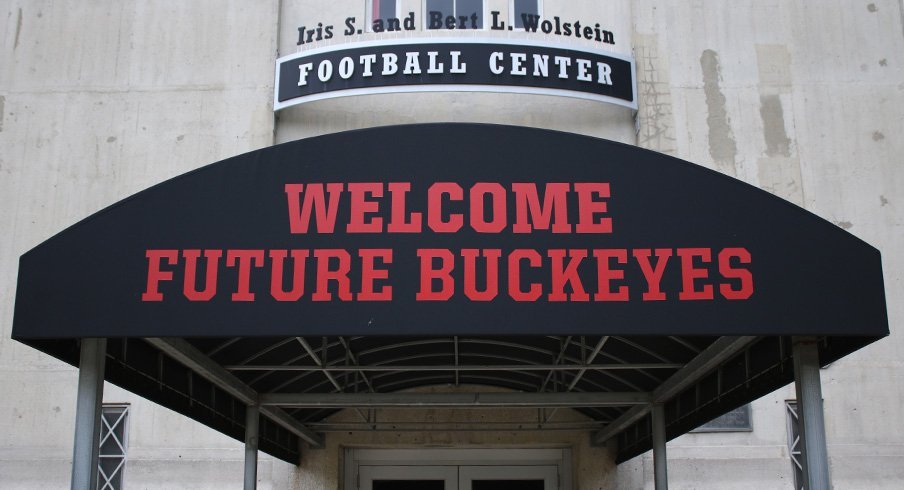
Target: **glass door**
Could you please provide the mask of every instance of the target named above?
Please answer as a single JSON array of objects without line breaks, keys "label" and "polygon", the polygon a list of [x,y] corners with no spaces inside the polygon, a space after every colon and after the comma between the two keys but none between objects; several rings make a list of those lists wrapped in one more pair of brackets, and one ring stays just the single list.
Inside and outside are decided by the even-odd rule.
[{"label": "glass door", "polygon": [[558,490],[558,467],[553,465],[543,466],[459,466],[459,477],[458,490]]},{"label": "glass door", "polygon": [[363,465],[359,467],[360,490],[458,490],[458,468],[454,466],[427,466],[415,465],[409,466],[405,465],[393,466],[387,465],[369,466]]},{"label": "glass door", "polygon": [[571,450],[566,448],[403,448],[344,448],[342,490],[572,490],[571,469]]}]

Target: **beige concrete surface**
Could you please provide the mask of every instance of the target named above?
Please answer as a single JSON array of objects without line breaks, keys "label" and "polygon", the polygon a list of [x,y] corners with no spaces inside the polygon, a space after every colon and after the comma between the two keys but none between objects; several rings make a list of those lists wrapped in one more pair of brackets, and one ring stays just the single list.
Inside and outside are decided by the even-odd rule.
[{"label": "beige concrete surface", "polygon": [[[295,52],[298,26],[321,22],[341,26],[348,15],[364,17],[365,1],[262,0],[132,1],[0,0],[0,387],[0,488],[68,488],[74,415],[76,370],[10,340],[18,256],[47,238],[110,204],[161,181],[230,156],[307,136],[372,126],[443,121],[487,122],[548,128],[603,137],[667,153],[736,177],[798,204],[882,250],[892,336],[822,370],[831,470],[835,489],[904,488],[904,342],[899,333],[904,320],[904,71],[904,9],[900,0],[641,0],[635,1],[543,0],[544,15],[598,21],[616,33],[616,44],[605,49],[636,56],[639,106],[636,116],[626,108],[558,97],[509,94],[400,94],[337,98],[272,112],[273,68],[277,57]],[[588,446],[588,433],[372,433],[328,434],[326,449],[305,451],[300,468],[263,456],[259,472],[260,488],[337,489],[343,446],[416,447],[423,445],[486,447],[572,446],[576,490],[652,488],[652,459],[646,454],[615,468],[610,451]],[[241,488],[242,444],[108,384],[105,401],[132,403],[126,488]],[[794,389],[786,388],[753,403],[753,433],[689,434],[669,443],[671,489],[792,488],[784,408]],[[474,33],[425,33],[420,28],[410,33],[340,36],[316,45],[404,36],[454,36]],[[462,417],[449,411],[404,414],[411,421]],[[400,0],[400,10],[423,16],[421,0]],[[478,36],[541,39],[541,34],[479,32]],[[488,0],[486,10],[509,11],[506,0]],[[495,414],[515,420],[528,415],[512,411]],[[558,36],[548,36],[549,43],[567,42]]]}]

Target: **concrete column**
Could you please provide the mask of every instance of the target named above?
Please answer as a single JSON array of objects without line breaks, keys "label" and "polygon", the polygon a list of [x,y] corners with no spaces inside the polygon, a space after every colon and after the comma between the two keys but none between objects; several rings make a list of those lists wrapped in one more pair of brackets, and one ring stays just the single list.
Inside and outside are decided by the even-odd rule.
[{"label": "concrete column", "polygon": [[81,339],[75,432],[71,486],[71,490],[95,490],[97,482],[97,477],[101,411],[102,405],[105,364],[106,339]]},{"label": "concrete column", "polygon": [[795,337],[793,341],[793,352],[801,447],[804,479],[808,490],[828,490],[831,486],[829,471],[820,375],[820,368],[817,338]]},{"label": "concrete column", "polygon": [[661,404],[653,404],[651,413],[652,419],[652,440],[654,463],[654,488],[657,490],[667,490],[668,486],[665,420],[664,406]]},{"label": "concrete column", "polygon": [[245,451],[244,482],[244,490],[255,490],[257,477],[257,465],[259,434],[259,407],[256,405],[248,405],[246,411]]}]

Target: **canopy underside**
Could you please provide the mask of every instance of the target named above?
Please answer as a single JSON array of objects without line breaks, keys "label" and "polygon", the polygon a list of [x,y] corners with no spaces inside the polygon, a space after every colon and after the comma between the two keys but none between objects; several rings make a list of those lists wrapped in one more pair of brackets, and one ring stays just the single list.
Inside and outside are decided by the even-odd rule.
[{"label": "canopy underside", "polygon": [[[349,426],[331,423],[329,417],[342,408],[420,407],[477,408],[509,407],[555,409],[574,408],[589,418],[589,423],[564,427],[550,423],[537,425],[530,430],[558,430],[564,428],[591,432],[595,445],[617,440],[617,462],[629,459],[651,448],[649,412],[653,403],[663,403],[666,409],[666,430],[670,439],[793,381],[791,337],[641,337],[609,336],[433,337],[335,337],[144,339],[108,339],[107,380],[188,416],[238,440],[244,440],[245,408],[250,402],[261,403],[261,450],[296,465],[301,455],[301,441],[313,448],[324,445],[322,433]],[[819,342],[822,364],[829,363],[877,339],[857,337],[822,337]],[[25,340],[29,344],[74,365],[78,363],[79,341],[67,340]],[[513,390],[503,395],[440,393],[406,393],[411,389],[426,386],[484,386]],[[482,430],[478,424],[466,427],[438,427],[432,430]],[[355,430],[387,430],[377,424],[363,424]],[[489,424],[485,430],[500,429]]]}]

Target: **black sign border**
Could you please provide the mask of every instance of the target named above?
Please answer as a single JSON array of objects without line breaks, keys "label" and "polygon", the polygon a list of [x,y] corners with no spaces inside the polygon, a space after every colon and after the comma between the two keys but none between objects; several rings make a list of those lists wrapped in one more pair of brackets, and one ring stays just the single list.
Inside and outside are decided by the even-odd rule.
[{"label": "black sign border", "polygon": [[[275,112],[286,108],[305,103],[344,97],[380,94],[447,92],[479,92],[558,96],[606,103],[637,110],[637,91],[635,58],[631,56],[604,50],[572,45],[563,45],[547,42],[487,37],[420,37],[346,43],[301,51],[277,59],[275,67],[273,106]],[[471,45],[491,45],[520,46],[570,51],[605,57],[630,64],[629,74],[632,100],[628,101],[610,96],[596,95],[585,92],[562,89],[539,88],[514,84],[506,85],[492,85],[459,83],[453,84],[417,84],[382,86],[378,85],[364,88],[340,89],[280,101],[281,67],[286,63],[293,62],[305,57],[371,47],[376,48],[391,46],[415,46],[428,44]],[[316,67],[310,75],[316,77]]]}]

